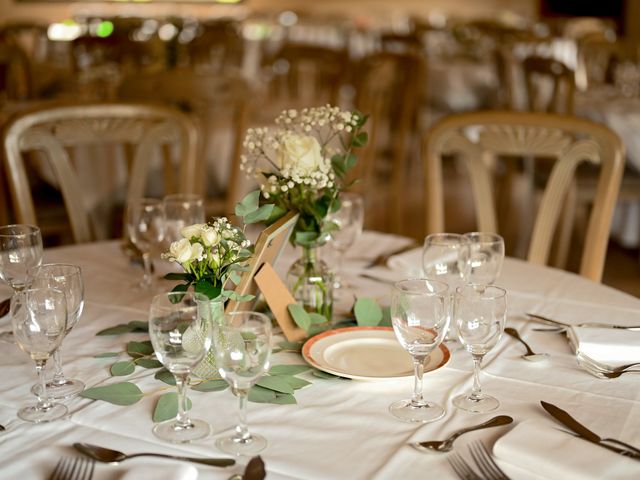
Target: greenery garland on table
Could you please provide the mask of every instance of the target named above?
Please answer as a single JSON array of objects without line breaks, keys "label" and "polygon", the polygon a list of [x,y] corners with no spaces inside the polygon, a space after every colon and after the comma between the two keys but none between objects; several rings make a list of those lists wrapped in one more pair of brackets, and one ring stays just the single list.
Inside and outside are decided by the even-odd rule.
[{"label": "greenery garland on table", "polygon": [[[308,364],[289,364],[285,365],[274,365],[250,390],[249,401],[259,403],[296,404],[295,391],[313,383],[297,376],[310,371],[314,377],[322,379],[332,379],[341,378],[315,369]],[[154,378],[170,386],[175,385],[175,377],[156,359],[150,340],[135,341],[126,342],[125,351],[130,359],[117,361],[110,366],[111,377],[122,377],[134,374],[136,366],[148,369],[157,369]],[[105,401],[117,405],[125,406],[135,404],[145,396],[157,393],[157,391],[145,393],[135,383],[125,381],[102,386],[85,389],[79,396],[91,399]],[[353,310],[354,318],[347,318],[335,324],[332,328],[354,325],[363,326],[390,325],[388,308],[381,308],[373,299],[361,298],[355,302]],[[175,417],[178,409],[176,392],[168,392],[161,395],[156,402],[152,418],[154,422],[161,422]],[[319,319],[295,305],[291,305],[289,309],[296,323],[312,336],[329,328],[323,318],[321,326]],[[116,335],[131,333],[148,333],[148,323],[144,321],[132,321],[99,331],[97,336]],[[194,381],[189,387],[193,390],[203,392],[221,391],[228,388],[227,382],[220,377]],[[285,352],[301,353],[302,342],[290,342],[282,341],[272,353]],[[95,358],[119,358],[123,352],[104,352],[95,355]],[[191,408],[191,402],[187,398],[187,407]]]}]

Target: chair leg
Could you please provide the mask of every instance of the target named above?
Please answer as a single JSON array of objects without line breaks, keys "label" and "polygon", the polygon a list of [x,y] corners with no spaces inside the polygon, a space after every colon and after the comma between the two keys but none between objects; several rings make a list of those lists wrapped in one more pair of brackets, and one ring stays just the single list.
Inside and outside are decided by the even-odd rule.
[{"label": "chair leg", "polygon": [[577,188],[574,180],[569,188],[565,201],[564,208],[560,217],[557,236],[556,248],[552,256],[550,264],[561,269],[566,269],[568,262],[573,230],[575,225],[577,213]]}]

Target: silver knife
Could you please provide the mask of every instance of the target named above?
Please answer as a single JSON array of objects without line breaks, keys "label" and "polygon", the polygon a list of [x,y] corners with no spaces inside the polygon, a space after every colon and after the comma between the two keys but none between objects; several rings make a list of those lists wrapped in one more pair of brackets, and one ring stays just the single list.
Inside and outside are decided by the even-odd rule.
[{"label": "silver knife", "polygon": [[[541,406],[553,417],[580,437],[593,443],[625,456],[638,460],[640,460],[640,452],[634,447],[613,439],[603,439],[573,418],[568,412],[554,405],[541,400]],[[615,442],[629,448],[620,448],[605,444],[604,441]]]},{"label": "silver knife", "polygon": [[567,323],[545,317],[538,314],[526,313],[526,315],[534,320],[539,321],[546,324],[560,326],[564,328],[577,327],[607,328],[628,330],[635,331],[640,331],[640,325],[627,326],[621,325],[617,325],[599,322],[589,322],[574,324]]}]

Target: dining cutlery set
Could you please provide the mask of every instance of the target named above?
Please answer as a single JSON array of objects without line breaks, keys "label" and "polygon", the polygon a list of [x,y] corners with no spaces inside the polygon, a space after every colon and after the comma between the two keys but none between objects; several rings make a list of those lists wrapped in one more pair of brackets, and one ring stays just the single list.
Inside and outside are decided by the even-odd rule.
[{"label": "dining cutlery set", "polygon": [[[509,478],[495,462],[487,448],[479,441],[471,444],[468,449],[476,468],[474,468],[458,454],[453,454],[447,459],[456,474],[460,479],[467,480],[509,480]],[[476,473],[477,470],[480,474]]]},{"label": "dining cutlery set", "polygon": [[569,328],[573,327],[586,328],[605,328],[635,331],[640,331],[640,325],[620,325],[598,322],[585,322],[574,324],[567,323],[536,314],[532,313],[527,313],[525,314],[533,320],[556,327],[558,331],[565,331]]},{"label": "dining cutlery set", "polygon": [[535,353],[528,344],[528,343],[523,340],[519,333],[516,329],[509,327],[504,328],[504,332],[517,340],[524,345],[526,349],[526,353],[522,355],[523,358],[532,362],[538,362],[546,360],[549,358],[549,354],[545,353]]},{"label": "dining cutlery set", "polygon": [[94,474],[95,460],[84,457],[62,457],[59,460],[54,470],[48,480],[91,480]]}]

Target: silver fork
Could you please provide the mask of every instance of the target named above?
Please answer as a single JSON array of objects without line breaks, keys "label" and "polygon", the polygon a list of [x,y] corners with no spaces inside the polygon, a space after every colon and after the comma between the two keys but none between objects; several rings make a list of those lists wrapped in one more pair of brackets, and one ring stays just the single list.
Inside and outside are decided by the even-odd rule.
[{"label": "silver fork", "polygon": [[458,477],[463,480],[484,480],[479,476],[478,476],[464,459],[457,454],[454,453],[449,455],[447,459],[449,463]]},{"label": "silver fork", "polygon": [[84,457],[61,457],[48,480],[91,480],[93,476],[95,465],[95,460]]},{"label": "silver fork", "polygon": [[509,478],[500,468],[495,462],[486,448],[481,442],[474,442],[468,447],[475,465],[480,473],[480,476],[476,472],[463,458],[456,454],[452,454],[447,458],[457,476],[463,480],[509,480]]}]

